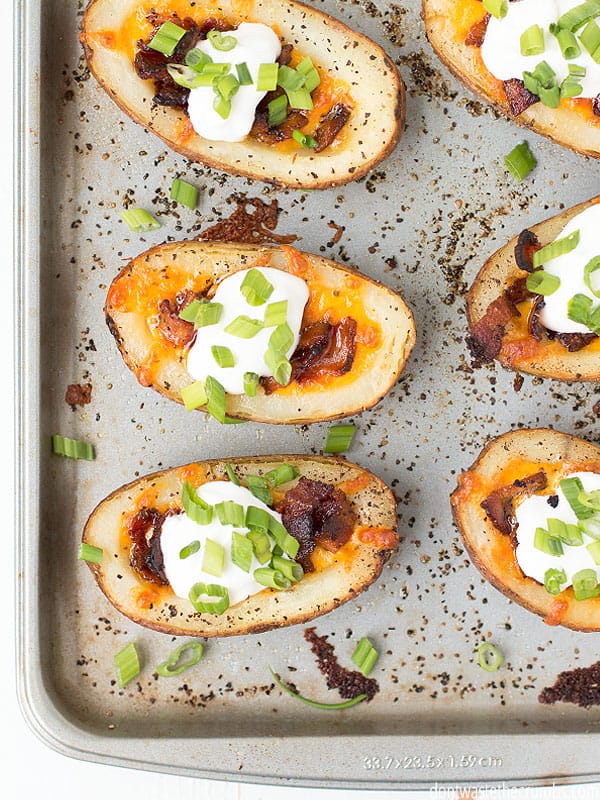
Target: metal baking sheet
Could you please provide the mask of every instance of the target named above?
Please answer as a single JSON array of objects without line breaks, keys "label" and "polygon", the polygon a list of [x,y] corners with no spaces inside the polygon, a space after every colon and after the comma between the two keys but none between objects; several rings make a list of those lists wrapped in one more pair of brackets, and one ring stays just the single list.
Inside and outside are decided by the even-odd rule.
[{"label": "metal baking sheet", "polygon": [[[20,47],[17,57],[18,282],[18,576],[21,702],[31,725],[50,746],[77,758],[195,776],[303,785],[399,788],[503,782],[549,783],[598,779],[599,709],[541,706],[536,696],[561,670],[597,661],[597,636],[550,628],[491,588],[470,564],[451,521],[447,499],[459,471],[470,464],[488,437],[517,426],[548,425],[598,441],[595,386],[567,385],[526,377],[520,393],[513,390],[513,375],[494,367],[473,373],[465,349],[465,290],[485,257],[522,228],[599,192],[600,165],[519,129],[478,101],[441,66],[426,42],[418,0],[396,4],[355,0],[315,3],[381,43],[398,65],[408,88],[407,129],[394,154],[363,181],[320,193],[279,190],[190,164],[124,116],[87,73],[77,36],[84,4],[75,0],[31,0],[15,4]],[[359,431],[349,457],[380,475],[397,493],[401,546],[375,586],[352,603],[316,621],[317,631],[328,635],[346,664],[357,637],[368,634],[383,653],[375,674],[382,690],[373,702],[342,714],[321,714],[297,704],[273,688],[267,664],[292,677],[306,694],[323,696],[323,683],[299,628],[208,643],[203,664],[180,680],[154,680],[151,667],[123,692],[115,686],[112,662],[115,651],[135,640],[147,665],[157,664],[172,647],[171,637],[136,627],[108,604],[75,554],[85,520],[95,504],[117,486],[143,473],[193,460],[237,454],[319,452],[327,426],[277,427],[253,424],[223,428],[140,387],[120,359],[102,316],[107,287],[127,258],[156,242],[187,237],[229,212],[235,192],[277,200],[283,209],[278,230],[300,234],[299,247],[352,264],[403,293],[417,315],[418,343],[403,378],[375,410],[355,418]],[[98,450],[95,463],[74,462],[49,456],[51,432],[90,439]],[[540,164],[525,184],[517,186],[504,170],[501,157],[526,137]],[[132,236],[118,215],[129,201],[153,210],[164,226],[152,235]],[[167,192],[175,175],[183,175],[202,189],[198,212],[171,207]],[[506,665],[492,676],[477,667],[473,652],[488,633],[506,655]],[[63,399],[68,383],[92,383],[91,404],[73,412]],[[345,226],[337,244],[330,223]]]}]

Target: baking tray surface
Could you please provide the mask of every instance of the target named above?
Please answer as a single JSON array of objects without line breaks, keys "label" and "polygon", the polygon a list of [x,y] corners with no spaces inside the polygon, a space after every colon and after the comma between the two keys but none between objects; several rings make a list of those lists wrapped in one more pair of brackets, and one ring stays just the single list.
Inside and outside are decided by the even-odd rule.
[{"label": "baking tray surface", "polygon": [[[418,0],[314,3],[380,43],[398,64],[408,90],[407,129],[393,155],[362,181],[319,193],[281,190],[200,167],[165,149],[161,142],[125,117],[88,74],[77,38],[84,4],[75,0],[16,3],[19,50],[17,54],[18,286],[18,465],[20,696],[28,720],[44,741],[66,754],[91,760],[206,777],[304,785],[399,788],[500,781],[552,782],[597,780],[600,710],[541,706],[536,696],[562,670],[597,661],[596,637],[548,627],[494,590],[469,562],[450,517],[448,498],[459,472],[472,462],[486,439],[513,427],[547,425],[597,441],[597,386],[565,385],[528,377],[517,394],[511,374],[495,367],[472,372],[465,348],[465,290],[486,257],[523,228],[597,193],[600,165],[514,126],[476,99],[435,58],[425,38]],[[85,520],[95,505],[117,486],[147,472],[208,457],[320,451],[328,425],[277,427],[253,424],[223,428],[140,387],[120,359],[102,316],[107,287],[127,259],[155,243],[192,236],[231,211],[231,199],[238,193],[280,202],[279,232],[299,234],[298,247],[354,265],[402,293],[415,312],[419,340],[403,378],[374,410],[353,418],[359,429],[349,458],[379,474],[396,491],[402,542],[378,581],[365,595],[315,622],[346,664],[356,640],[368,634],[382,654],[375,673],[382,689],[373,702],[340,714],[319,714],[282,695],[269,678],[268,663],[310,696],[323,696],[323,683],[299,627],[208,643],[202,665],[179,680],[155,680],[149,667],[123,691],[114,684],[114,652],[135,640],[147,665],[159,663],[174,645],[172,638],[136,626],[109,605],[75,555]],[[98,455],[93,463],[51,458],[48,442],[52,432],[92,440]],[[526,137],[540,166],[518,187],[504,169],[502,157]],[[159,232],[131,235],[118,215],[129,203],[149,208],[163,224]],[[167,197],[172,179],[183,175],[202,190],[197,213],[172,205]],[[504,651],[506,664],[493,676],[479,669],[473,653],[487,635]],[[92,383],[92,403],[73,412],[63,399],[68,383]],[[334,225],[343,226],[342,238],[334,243]]]}]

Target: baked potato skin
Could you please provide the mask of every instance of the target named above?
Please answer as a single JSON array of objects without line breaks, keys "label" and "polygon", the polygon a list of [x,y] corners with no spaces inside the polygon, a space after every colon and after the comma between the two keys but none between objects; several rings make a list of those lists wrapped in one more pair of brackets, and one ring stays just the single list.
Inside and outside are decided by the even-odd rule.
[{"label": "baked potato skin", "polygon": [[513,479],[533,474],[545,465],[560,464],[565,471],[581,470],[600,471],[600,449],[577,437],[549,429],[542,428],[520,430],[506,433],[490,441],[470,468],[460,475],[457,488],[451,496],[452,513],[468,553],[474,565],[491,584],[510,599],[532,612],[543,617],[548,624],[557,624],[579,631],[600,631],[600,598],[576,601],[571,587],[557,596],[551,595],[536,581],[523,575],[516,561],[508,536],[499,532],[488,518],[480,503],[493,491],[511,482],[500,475],[510,473]]},{"label": "baked potato skin", "polygon": [[[359,289],[366,313],[380,326],[379,345],[369,363],[369,370],[360,371],[356,364],[341,380],[333,379],[331,383],[308,390],[275,392],[267,397],[260,387],[255,397],[227,395],[227,413],[237,418],[270,423],[301,423],[333,419],[357,413],[375,405],[393,386],[405,365],[414,345],[416,336],[412,312],[399,295],[378,282],[356,271],[319,256],[293,251],[321,283],[333,291],[347,291],[347,280],[352,280]],[[292,251],[276,247],[229,243],[214,243],[186,241],[152,248],[136,258],[121,271],[111,286],[105,308],[106,320],[125,362],[143,384],[151,387],[168,398],[181,403],[181,389],[193,381],[186,368],[184,360],[176,357],[176,351],[167,354],[147,378],[143,378],[145,364],[152,359],[153,338],[145,314],[119,311],[114,301],[119,292],[119,284],[127,282],[132,274],[159,275],[162,285],[167,286],[163,270],[165,266],[175,263],[183,275],[193,276],[200,272],[206,287],[232,273],[268,259],[269,266],[288,271],[297,271],[287,254]],[[172,296],[181,287],[174,286]]]},{"label": "baked potato skin", "polygon": [[[540,103],[536,103],[517,116],[513,116],[502,90],[502,84],[489,73],[482,62],[478,47],[464,45],[465,31],[459,30],[456,21],[456,0],[422,0],[423,14],[428,40],[440,58],[453,74],[469,88],[513,121],[579,153],[596,158],[600,157],[600,117],[587,117],[564,102],[557,110],[549,108]],[[464,3],[479,7],[472,22],[482,18],[485,12],[481,3],[473,0]]]},{"label": "baked potato skin", "polygon": [[405,87],[395,65],[378,45],[327,14],[293,0],[222,0],[207,6],[206,16],[222,15],[237,21],[245,20],[275,24],[281,38],[297,47],[322,69],[348,84],[354,104],[352,116],[344,128],[343,144],[334,144],[320,153],[300,150],[289,153],[247,137],[240,143],[211,142],[194,134],[182,136],[180,127],[189,119],[180,110],[155,106],[152,102],[153,91],[151,82],[139,79],[127,53],[119,52],[107,44],[106,31],[116,31],[143,0],[91,0],[84,16],[81,38],[87,62],[96,79],[120,108],[135,121],[161,138],[167,146],[191,160],[222,171],[291,188],[323,189],[347,183],[365,175],[392,152],[404,130],[405,118]]},{"label": "baked potato skin", "polygon": [[[88,564],[99,586],[111,603],[134,622],[157,631],[173,635],[212,637],[258,633],[285,626],[307,622],[332,610],[360,594],[376,579],[397,545],[396,501],[390,489],[373,474],[338,457],[259,456],[206,461],[153,473],[117,489],[94,509],[85,527],[82,541],[103,548],[104,556],[101,564]],[[159,506],[178,505],[183,481],[190,478],[190,471],[209,480],[226,479],[225,463],[231,465],[242,480],[247,473],[262,474],[282,463],[297,465],[302,476],[335,484],[346,483],[354,490],[347,494],[358,519],[352,540],[352,561],[342,560],[307,576],[288,590],[278,592],[266,590],[239,603],[220,616],[197,614],[188,600],[173,596],[169,587],[154,587],[145,583],[129,565],[128,547],[119,539],[123,515],[134,510],[136,501],[142,495]],[[360,539],[360,529],[378,528],[386,533],[386,546],[380,547]],[[288,491],[294,481],[281,488]]]},{"label": "baked potato skin", "polygon": [[[525,353],[515,361],[510,356],[510,350],[503,347],[497,359],[505,368],[546,378],[573,382],[600,381],[600,344],[595,342],[580,350],[572,353],[556,343],[546,343],[532,355]],[[484,315],[490,304],[504,293],[508,286],[525,274],[517,266],[514,255],[518,235],[491,256],[485,263],[477,275],[467,295],[467,320],[471,330]],[[528,228],[538,237],[541,245],[548,244],[557,237],[562,229],[572,218],[600,200],[598,196],[566,210],[551,218]]]}]

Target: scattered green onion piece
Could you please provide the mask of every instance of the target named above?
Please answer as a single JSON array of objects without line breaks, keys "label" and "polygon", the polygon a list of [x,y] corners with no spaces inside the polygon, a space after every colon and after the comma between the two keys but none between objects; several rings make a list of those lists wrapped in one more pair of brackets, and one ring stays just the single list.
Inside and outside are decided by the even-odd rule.
[{"label": "scattered green onion piece", "polygon": [[301,565],[295,561],[287,559],[280,555],[273,555],[271,562],[271,567],[276,571],[281,573],[289,580],[293,583],[299,582],[304,576],[304,571]]},{"label": "scattered green onion piece", "polygon": [[600,256],[595,256],[588,262],[584,268],[584,281],[586,286],[595,297],[600,298],[600,288],[596,289],[592,288],[591,277],[593,273],[600,269]]},{"label": "scattered green onion piece", "polygon": [[234,485],[239,486],[240,482],[233,468],[230,464],[226,464],[226,473],[229,479]]},{"label": "scattered green onion piece", "polygon": [[268,304],[265,311],[264,324],[265,328],[283,325],[287,321],[288,300],[284,300]]},{"label": "scattered green onion piece", "polygon": [[584,491],[581,480],[577,477],[566,478],[560,481],[560,489],[571,507],[573,511],[579,520],[584,520],[589,518],[594,515],[594,510],[585,506],[579,499],[580,494]]},{"label": "scattered green onion piece", "polygon": [[78,558],[89,563],[100,564],[103,558],[103,549],[84,542],[80,543]]},{"label": "scattered green onion piece", "polygon": [[600,63],[600,28],[594,20],[590,20],[578,36],[585,49],[596,63]]},{"label": "scattered green onion piece", "polygon": [[278,384],[285,387],[291,381],[292,366],[288,359],[279,352],[269,348],[265,354],[264,360],[266,365],[269,369],[273,377]]},{"label": "scattered green onion piece", "polygon": [[222,545],[207,537],[205,544],[202,565],[202,571],[216,577],[220,577],[223,571],[225,559],[225,550]]},{"label": "scattered green onion piece", "polygon": [[528,142],[524,141],[515,147],[504,159],[504,163],[511,174],[520,182],[524,180],[537,164],[537,161],[531,152]]},{"label": "scattered green onion piece", "polygon": [[227,588],[218,584],[206,584],[202,582],[198,582],[191,587],[189,594],[189,599],[197,612],[202,613],[210,613],[219,615],[225,612],[229,606],[229,596]]},{"label": "scattered green onion piece", "polygon": [[171,56],[180,40],[185,35],[186,30],[170,21],[166,21],[161,26],[148,44],[150,48],[167,56]]},{"label": "scattered green onion piece", "polygon": [[198,48],[194,48],[188,52],[184,58],[185,65],[199,72],[201,72],[207,64],[212,63],[212,58],[206,53]]},{"label": "scattered green onion piece", "polygon": [[283,549],[277,544],[273,547],[272,556],[281,556],[284,554]]},{"label": "scattered green onion piece", "polygon": [[216,419],[223,424],[225,424],[226,418],[226,395],[224,387],[212,376],[207,376],[205,383],[205,389],[207,396],[207,411]]},{"label": "scattered green onion piece", "polygon": [[550,33],[556,37],[560,47],[562,55],[565,60],[571,60],[578,57],[581,53],[581,49],[573,33],[569,29],[561,28],[555,24],[550,24]]},{"label": "scattered green onion piece", "polygon": [[600,589],[598,585],[596,570],[590,568],[581,570],[576,573],[572,576],[572,584],[576,600],[583,600],[597,597],[600,593]]},{"label": "scattered green onion piece", "polygon": [[300,545],[299,541],[289,534],[285,527],[277,520],[272,515],[269,520],[269,532],[273,537],[276,543],[281,549],[283,553],[293,559],[297,556]]},{"label": "scattered green onion piece", "polygon": [[550,108],[557,108],[560,104],[560,88],[557,83],[553,83],[547,87],[540,85],[537,93],[542,104]]},{"label": "scattered green onion piece", "polygon": [[269,127],[275,127],[284,122],[287,116],[287,108],[288,100],[286,94],[277,97],[268,103],[267,110],[268,108],[268,121]]},{"label": "scattered green onion piece", "polygon": [[266,473],[265,477],[273,487],[277,487],[294,479],[299,476],[300,472],[298,468],[292,465],[287,464],[283,464]]},{"label": "scattered green onion piece", "polygon": [[245,513],[242,505],[233,501],[223,501],[215,505],[215,511],[219,520],[222,525],[231,525],[239,528],[244,527],[245,519]]},{"label": "scattered green onion piece", "polygon": [[582,78],[586,76],[587,71],[586,67],[574,64],[568,64],[569,73],[569,77],[576,78]]},{"label": "scattered green onion piece", "polygon": [[120,651],[116,653],[113,660],[119,686],[122,689],[134,678],[140,673],[140,664],[138,654],[136,649],[134,643],[130,643]]},{"label": "scattered green onion piece", "polygon": [[207,33],[207,38],[215,49],[222,52],[226,52],[232,50],[237,45],[237,39],[230,35],[225,35],[220,31],[213,29]]},{"label": "scattered green onion piece", "polygon": [[253,82],[252,78],[246,63],[245,62],[236,65],[236,69],[238,80],[240,85],[251,85]]},{"label": "scattered green onion piece", "polygon": [[277,88],[277,84],[279,65],[276,63],[264,63],[259,66],[257,81],[257,92],[266,92],[273,91]]},{"label": "scattered green onion piece", "polygon": [[543,60],[537,64],[532,74],[535,79],[543,86],[548,87],[554,82],[556,82],[556,74],[554,70],[547,61]]},{"label": "scattered green onion piece", "polygon": [[586,549],[594,561],[596,565],[600,565],[600,541],[597,540],[592,543],[586,545]]},{"label": "scattered green onion piece", "polygon": [[218,62],[216,63],[210,63],[206,64],[203,68],[203,72],[206,76],[211,75],[217,77],[223,76],[228,74],[231,68],[231,63]]},{"label": "scattered green onion piece", "polygon": [[528,274],[526,281],[526,286],[529,291],[535,294],[540,295],[549,296],[556,292],[560,286],[560,278],[541,269],[539,269]]},{"label": "scattered green onion piece", "polygon": [[52,452],[58,455],[74,459],[91,461],[95,460],[95,454],[93,445],[87,442],[66,437],[55,433],[51,438]]},{"label": "scattered green onion piece", "polygon": [[269,348],[275,352],[285,355],[291,348],[294,342],[294,335],[289,325],[285,322],[282,324],[277,326],[272,333],[269,340]]},{"label": "scattered green onion piece", "polygon": [[290,90],[286,91],[287,98],[289,102],[290,107],[294,109],[311,110],[315,107],[310,93],[305,87],[294,91]]},{"label": "scattered green onion piece", "polygon": [[278,76],[277,81],[278,85],[286,91],[295,91],[304,87],[305,83],[305,75],[290,67],[285,65],[280,65],[278,71]]},{"label": "scattered green onion piece", "polygon": [[255,570],[253,574],[254,580],[258,583],[266,587],[282,590],[289,588],[291,585],[292,581],[279,571],[268,567],[260,567]]},{"label": "scattered green onion piece", "polygon": [[563,14],[557,21],[558,26],[567,30],[576,31],[581,27],[589,20],[600,14],[600,4],[599,0],[588,0]]},{"label": "scattered green onion piece", "polygon": [[217,345],[213,345],[211,348],[211,352],[214,359],[218,366],[222,368],[232,368],[235,364],[235,358],[229,347]]},{"label": "scattered green onion piece", "polygon": [[270,541],[268,536],[264,531],[256,530],[250,530],[246,535],[246,537],[252,544],[254,555],[260,564],[264,564],[270,561],[271,559]]},{"label": "scattered green onion piece", "polygon": [[247,486],[251,493],[260,500],[269,506],[272,504],[273,500],[268,481],[264,478],[256,475],[247,475],[246,480]]},{"label": "scattered green onion piece", "polygon": [[577,525],[569,524],[555,518],[548,518],[547,525],[548,532],[551,536],[559,539],[564,543],[570,546],[579,546],[583,544],[583,539],[581,531]]},{"label": "scattered green onion piece", "polygon": [[536,268],[541,266],[546,263],[570,252],[576,248],[580,239],[580,231],[578,230],[563,238],[553,242],[537,251],[533,255],[533,267]]},{"label": "scattered green onion piece", "polygon": [[189,322],[195,322],[198,312],[201,306],[206,304],[206,301],[202,300],[194,299],[183,308],[181,310],[179,313],[179,318]]},{"label": "scattered green onion piece", "polygon": [[595,491],[588,492],[582,491],[578,496],[578,501],[587,508],[591,508],[595,512],[600,512],[600,490],[593,490]]},{"label": "scattered green onion piece", "polygon": [[198,189],[191,184],[181,179],[177,178],[174,180],[171,188],[170,199],[179,203],[190,209],[194,210],[196,208],[198,199]]},{"label": "scattered green onion piece", "polygon": [[198,308],[194,324],[196,329],[216,324],[219,322],[223,312],[223,306],[221,303],[213,302],[201,302]]},{"label": "scattered green onion piece", "polygon": [[231,72],[218,80],[215,85],[215,90],[226,100],[230,100],[236,94],[239,89],[240,84],[236,77]]},{"label": "scattered green onion piece", "polygon": [[368,676],[371,672],[379,656],[377,651],[367,637],[362,637],[355,649],[351,657],[352,660],[357,666],[364,676]]},{"label": "scattered green onion piece", "polygon": [[597,540],[600,540],[600,517],[594,516],[587,519],[579,520],[578,524],[580,529],[589,536]]},{"label": "scattered green onion piece", "polygon": [[483,5],[486,11],[496,18],[501,19],[505,17],[508,11],[508,0],[483,0]]},{"label": "scattered green onion piece", "polygon": [[341,710],[349,708],[358,704],[367,698],[367,694],[362,694],[343,702],[335,703],[323,703],[312,700],[294,691],[281,680],[271,667],[270,668],[273,678],[276,684],[285,692],[292,697],[308,705],[313,708],[324,710]]},{"label": "scattered green onion piece", "polygon": [[224,329],[225,332],[231,335],[239,338],[248,339],[252,338],[263,329],[263,323],[257,319],[252,319],[246,315],[241,315],[230,322]]},{"label": "scattered green onion piece", "polygon": [[549,568],[544,575],[544,586],[547,592],[552,595],[558,595],[561,590],[561,585],[567,581],[567,577],[565,571],[562,569]]},{"label": "scattered green onion piece", "polygon": [[292,132],[292,138],[301,146],[306,149],[315,149],[318,143],[316,139],[308,134],[304,134],[301,130],[297,129]]},{"label": "scattered green onion piece", "polygon": [[544,33],[542,29],[539,25],[535,24],[526,29],[521,35],[520,40],[520,50],[522,56],[531,56],[543,54],[545,48],[544,39]]},{"label": "scattered green onion piece", "polygon": [[560,539],[550,536],[548,532],[542,528],[537,527],[535,532],[534,539],[534,547],[542,552],[555,557],[563,555],[564,551],[563,545]]},{"label": "scattered green onion piece", "polygon": [[246,527],[252,530],[257,530],[267,533],[270,528],[271,515],[264,509],[254,506],[248,506],[246,510],[245,523],[245,527]]},{"label": "scattered green onion piece", "polygon": [[213,507],[200,498],[191,483],[185,481],[183,485],[181,497],[184,510],[187,516],[199,525],[209,525],[212,521],[214,512]]},{"label": "scattered green onion piece", "polygon": [[157,666],[156,671],[159,676],[164,677],[173,677],[181,674],[201,661],[203,653],[203,645],[198,642],[187,642],[173,650],[166,660]]},{"label": "scattered green onion piece", "polygon": [[185,560],[196,553],[200,550],[201,544],[199,540],[194,540],[180,550],[179,557],[181,560]]},{"label": "scattered green onion piece", "polygon": [[259,306],[264,304],[272,294],[274,287],[258,269],[252,268],[247,273],[239,289],[249,305],[254,306]]},{"label": "scattered green onion piece", "polygon": [[484,642],[479,645],[477,652],[478,660],[479,665],[485,670],[489,672],[495,672],[503,664],[504,660],[502,653],[495,645],[487,642]]},{"label": "scattered green onion piece", "polygon": [[253,552],[253,544],[246,536],[235,531],[232,532],[231,555],[231,562],[248,574],[251,568]]},{"label": "scattered green onion piece", "polygon": [[323,452],[328,453],[340,453],[348,450],[352,442],[356,430],[356,426],[352,424],[343,424],[341,425],[333,425],[329,428]]},{"label": "scattered green onion piece", "polygon": [[228,118],[231,112],[231,102],[223,97],[219,94],[216,94],[213,101],[213,108],[217,114],[224,119]]},{"label": "scattered green onion piece", "polygon": [[568,301],[567,308],[567,315],[569,319],[589,327],[590,323],[590,318],[593,302],[587,295],[577,294]]},{"label": "scattered green onion piece", "polygon": [[161,227],[161,223],[152,216],[149,212],[142,208],[132,208],[121,212],[121,216],[123,220],[132,231],[136,233],[143,233],[152,231]]},{"label": "scattered green onion piece", "polygon": [[194,89],[203,86],[211,86],[215,79],[215,75],[204,72],[200,72],[193,68],[180,64],[167,64],[167,71],[175,83],[187,89]]},{"label": "scattered green onion piece", "polygon": [[321,81],[318,71],[314,66],[310,58],[306,57],[297,65],[296,70],[299,73],[303,74],[305,79],[304,85],[307,90],[312,93],[319,85]]},{"label": "scattered green onion piece", "polygon": [[259,377],[256,373],[250,372],[246,372],[243,377],[243,384],[244,392],[247,396],[252,397],[256,396],[256,389],[258,385],[259,381]]},{"label": "scattered green onion piece", "polygon": [[207,402],[207,397],[204,385],[201,381],[197,381],[181,389],[181,396],[185,407],[187,411],[193,410],[205,405]]},{"label": "scattered green onion piece", "polygon": [[577,97],[581,95],[584,89],[578,79],[567,76],[562,82],[560,86],[560,98],[568,98]]}]

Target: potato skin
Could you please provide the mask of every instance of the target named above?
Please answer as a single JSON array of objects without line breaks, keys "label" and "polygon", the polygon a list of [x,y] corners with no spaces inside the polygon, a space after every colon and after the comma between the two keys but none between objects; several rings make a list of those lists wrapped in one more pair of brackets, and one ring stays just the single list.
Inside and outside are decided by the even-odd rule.
[{"label": "potato skin", "polygon": [[[406,363],[414,345],[416,336],[412,312],[399,295],[357,271],[316,255],[301,253],[310,270],[329,287],[343,289],[345,280],[351,275],[360,289],[369,315],[381,328],[380,345],[368,373],[346,373],[353,378],[340,386],[329,385],[326,391],[304,391],[300,388],[292,394],[274,393],[268,396],[260,388],[253,399],[244,395],[227,397],[227,413],[237,418],[272,423],[300,423],[332,419],[356,413],[374,406],[395,383]],[[121,271],[111,286],[105,308],[106,320],[127,365],[138,377],[152,345],[152,338],[144,315],[120,311],[110,302],[116,287],[131,274],[161,274],[161,283],[168,283],[162,276],[164,266],[175,262],[186,274],[206,276],[208,286],[229,274],[268,257],[270,266],[287,271],[293,270],[283,248],[230,243],[215,243],[186,241],[152,248],[136,258]],[[181,403],[181,389],[193,381],[185,366],[174,357],[160,363],[155,374],[144,383],[170,399]]]},{"label": "potato skin", "polygon": [[513,116],[506,100],[490,93],[488,73],[481,61],[478,48],[465,45],[463,41],[457,38],[453,24],[454,0],[423,0],[422,4],[427,36],[436,53],[453,74],[468,87],[517,124],[530,129],[576,152],[596,158],[600,157],[600,119],[587,121],[579,112],[563,105],[556,109],[549,108],[540,103],[536,103],[517,116]]},{"label": "potato skin", "polygon": [[[539,352],[532,356],[524,356],[514,363],[501,351],[497,360],[506,368],[542,377],[573,382],[592,381],[596,382],[600,380],[600,350],[593,345],[576,352],[569,352],[566,348],[557,346],[543,348],[543,342]],[[467,298],[467,317],[470,331],[484,315],[490,304],[496,299],[517,279],[523,277],[524,273],[518,268],[514,256],[514,250],[518,236],[512,239],[489,258],[478,273],[469,291]],[[600,195],[566,210],[551,218],[528,228],[538,237],[542,245],[548,244],[556,238],[564,226],[575,216],[594,204],[600,202]]]},{"label": "potato skin", "polygon": [[506,433],[490,441],[470,468],[459,476],[457,488],[451,496],[452,513],[472,562],[487,580],[510,599],[528,610],[545,618],[546,622],[585,632],[600,630],[600,598],[576,601],[571,587],[557,596],[550,595],[544,587],[522,573],[514,556],[501,558],[510,546],[507,536],[499,532],[488,518],[480,503],[493,491],[508,483],[499,479],[498,475],[512,464],[522,464],[522,473],[519,468],[510,471],[514,478],[532,474],[545,464],[560,463],[564,472],[580,469],[600,472],[600,449],[577,437],[546,428],[520,430]]},{"label": "potato skin", "polygon": [[[364,591],[378,576],[397,545],[396,501],[390,489],[373,474],[341,458],[292,456],[265,456],[212,460],[156,472],[119,488],[98,504],[90,516],[84,530],[82,541],[103,548],[104,556],[102,564],[88,564],[99,586],[111,603],[121,612],[140,625],[172,635],[212,637],[256,633],[309,621],[336,608]],[[135,601],[146,585],[129,564],[128,548],[123,547],[119,540],[122,515],[133,510],[136,497],[145,492],[157,497],[157,504],[178,503],[183,481],[190,468],[202,470],[206,480],[226,479],[225,465],[230,464],[242,480],[247,473],[262,474],[282,463],[295,465],[305,477],[336,484],[356,480],[359,489],[347,495],[358,518],[353,540],[354,552],[351,562],[343,561],[306,576],[301,582],[282,592],[264,591],[237,604],[221,616],[197,614],[189,601],[170,594],[157,596],[151,607],[141,608]],[[388,532],[387,547],[378,547],[361,540],[358,534],[360,528],[378,528]],[[281,488],[288,491],[294,481]]]},{"label": "potato skin", "polygon": [[135,121],[157,135],[172,149],[189,159],[226,172],[293,188],[322,189],[344,184],[365,175],[392,152],[404,130],[405,116],[405,87],[395,65],[377,44],[328,15],[294,0],[247,0],[242,4],[233,0],[219,0],[218,6],[208,5],[206,17],[219,13],[241,22],[245,19],[276,25],[281,38],[296,46],[322,68],[348,84],[355,104],[352,116],[345,127],[344,145],[327,147],[322,153],[299,150],[294,156],[248,137],[239,143],[212,142],[195,135],[183,141],[178,130],[187,117],[179,110],[154,106],[150,82],[139,79],[127,54],[114,52],[106,43],[105,30],[115,30],[139,4],[141,0],[90,0],[84,18],[81,38],[88,65],[100,84],[119,107]]}]

